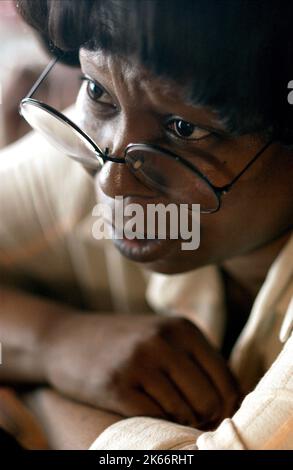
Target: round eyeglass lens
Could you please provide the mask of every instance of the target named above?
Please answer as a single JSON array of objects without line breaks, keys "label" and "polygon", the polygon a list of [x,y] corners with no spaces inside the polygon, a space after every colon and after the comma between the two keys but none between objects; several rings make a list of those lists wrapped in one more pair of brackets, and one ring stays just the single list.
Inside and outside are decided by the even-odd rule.
[{"label": "round eyeglass lens", "polygon": [[219,207],[219,200],[217,195],[209,183],[198,173],[187,166],[175,157],[172,157],[163,151],[155,150],[146,146],[133,145],[127,150],[126,157],[126,162],[132,173],[144,184],[165,194],[174,202],[180,204],[200,204],[200,211],[208,213],[215,212]]},{"label": "round eyeglass lens", "polygon": [[28,99],[21,102],[20,107],[20,111],[22,115],[32,128],[41,134],[55,146],[59,150],[75,160],[93,169],[98,169],[102,166],[103,160],[99,156],[94,143],[74,127],[70,122],[65,120],[53,110],[39,102]]}]

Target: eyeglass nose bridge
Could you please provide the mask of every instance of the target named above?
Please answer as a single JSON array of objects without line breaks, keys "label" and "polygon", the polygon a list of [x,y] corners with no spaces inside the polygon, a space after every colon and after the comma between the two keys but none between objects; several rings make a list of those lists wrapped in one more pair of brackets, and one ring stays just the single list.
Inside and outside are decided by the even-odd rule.
[{"label": "eyeglass nose bridge", "polygon": [[116,163],[124,164],[126,163],[125,158],[125,154],[124,152],[124,156],[119,158],[120,157],[114,156],[110,156],[110,151],[109,147],[105,147],[103,154],[97,153],[97,157],[100,161],[100,158],[103,162],[103,164],[107,163],[108,161]]}]

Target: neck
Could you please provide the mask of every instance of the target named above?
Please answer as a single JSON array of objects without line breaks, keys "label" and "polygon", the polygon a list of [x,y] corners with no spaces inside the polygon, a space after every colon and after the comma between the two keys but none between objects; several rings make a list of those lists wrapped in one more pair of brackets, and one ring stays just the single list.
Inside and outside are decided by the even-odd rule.
[{"label": "neck", "polygon": [[292,231],[291,231],[284,234],[271,242],[244,255],[239,256],[226,261],[222,264],[222,268],[232,277],[234,281],[245,289],[251,297],[255,298],[263,283],[270,267],[280,252],[291,236]]}]

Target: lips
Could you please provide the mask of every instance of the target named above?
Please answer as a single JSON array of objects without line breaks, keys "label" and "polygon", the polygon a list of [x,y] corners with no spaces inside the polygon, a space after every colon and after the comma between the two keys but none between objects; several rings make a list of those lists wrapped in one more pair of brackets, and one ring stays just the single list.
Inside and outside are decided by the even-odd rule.
[{"label": "lips", "polygon": [[[168,248],[168,244],[169,240],[161,239],[148,239],[146,234],[140,234],[140,236],[144,238],[138,238],[130,239],[124,229],[122,238],[117,238],[115,235],[115,229],[117,234],[118,232],[116,228],[106,220],[110,233],[110,237],[114,244],[121,254],[134,261],[141,262],[151,262],[156,260],[164,255]],[[132,237],[134,235],[131,233]]]},{"label": "lips", "polygon": [[164,242],[167,242],[164,240],[139,240],[137,239],[133,240],[124,239],[113,239],[114,244],[121,254],[134,261],[139,262],[152,262],[156,260],[162,256]]},{"label": "lips", "polygon": [[[156,226],[145,233],[144,228],[148,228],[147,211],[148,204],[161,204],[165,205],[169,203],[162,198],[160,200],[136,196],[127,196],[120,200],[121,196],[115,196],[115,199],[105,194],[98,185],[97,187],[98,201],[104,205],[106,209],[102,215],[103,219],[109,230],[109,237],[121,254],[134,261],[145,263],[157,261],[166,257],[170,252],[174,250],[178,243],[178,240],[169,237],[170,229],[167,221],[166,233],[162,234],[163,238],[159,238],[160,234]],[[141,226],[140,225],[132,227],[132,224],[128,225],[133,219],[132,215],[127,214],[127,209],[132,204],[142,206],[144,215]],[[150,238],[150,234],[156,238]]]}]

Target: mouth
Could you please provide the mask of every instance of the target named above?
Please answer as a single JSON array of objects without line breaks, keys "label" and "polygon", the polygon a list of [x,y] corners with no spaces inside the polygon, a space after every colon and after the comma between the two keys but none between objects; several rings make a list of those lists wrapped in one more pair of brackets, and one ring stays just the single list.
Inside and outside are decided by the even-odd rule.
[{"label": "mouth", "polygon": [[152,262],[156,260],[161,257],[162,253],[163,243],[166,240],[143,240],[137,239],[131,240],[125,238],[121,239],[113,239],[113,242],[116,247],[123,255],[132,260],[138,262]]},{"label": "mouth", "polygon": [[108,223],[108,227],[110,232],[110,237],[112,241],[121,254],[130,259],[137,262],[145,263],[152,262],[162,257],[168,250],[170,240],[166,239],[148,239],[145,234],[140,234],[140,238],[135,238],[131,239],[124,230],[121,237],[117,238],[115,235],[115,228],[112,224]]}]

